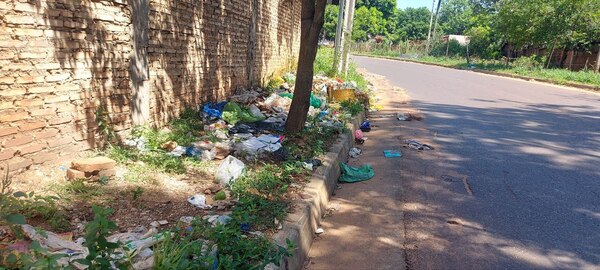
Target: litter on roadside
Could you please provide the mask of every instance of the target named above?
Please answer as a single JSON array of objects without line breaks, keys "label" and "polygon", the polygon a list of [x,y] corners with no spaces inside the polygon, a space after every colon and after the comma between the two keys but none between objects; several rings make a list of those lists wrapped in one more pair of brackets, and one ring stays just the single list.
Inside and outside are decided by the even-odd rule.
[{"label": "litter on roadside", "polygon": [[370,132],[371,130],[371,123],[369,121],[365,121],[363,122],[362,122],[360,126],[360,130],[364,132]]},{"label": "litter on roadside", "polygon": [[340,163],[340,167],[342,172],[339,181],[345,183],[353,183],[368,180],[372,178],[375,174],[374,170],[371,165],[365,165],[359,168],[352,167],[343,163]]},{"label": "litter on roadside", "polygon": [[358,148],[354,147],[349,150],[349,156],[353,158],[355,158],[362,154],[362,150]]},{"label": "litter on roadside", "polygon": [[242,173],[246,165],[241,161],[233,156],[230,155],[226,158],[223,161],[219,166],[216,173],[215,181],[223,185],[227,185],[236,180]]},{"label": "litter on roadside", "polygon": [[405,147],[407,147],[411,149],[422,151],[423,150],[431,150],[435,149],[433,147],[426,144],[423,144],[416,140],[406,140],[404,141],[406,145]]},{"label": "litter on roadside", "polygon": [[188,202],[196,207],[200,208],[201,209],[208,209],[212,208],[212,206],[207,204],[206,201],[206,196],[202,194],[197,194],[193,196],[189,198],[188,197]]},{"label": "litter on roadside", "polygon": [[398,113],[397,115],[397,119],[400,121],[410,121],[414,120],[419,121],[423,120],[423,118],[421,115],[412,113]]},{"label": "litter on roadside", "polygon": [[388,158],[397,158],[402,157],[402,153],[400,151],[396,150],[384,150],[383,152],[385,157]]}]

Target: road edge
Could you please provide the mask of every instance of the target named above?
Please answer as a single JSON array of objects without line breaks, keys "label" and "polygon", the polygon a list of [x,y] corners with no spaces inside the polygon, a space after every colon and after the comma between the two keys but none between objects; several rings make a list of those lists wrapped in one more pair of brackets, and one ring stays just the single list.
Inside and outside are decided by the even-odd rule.
[{"label": "road edge", "polygon": [[348,152],[354,143],[353,130],[357,129],[365,118],[364,112],[352,119],[352,123],[348,123],[346,127],[348,131],[340,135],[324,156],[323,165],[316,169],[303,191],[311,197],[295,203],[299,208],[293,213],[289,213],[283,225],[282,230],[275,234],[273,238],[278,245],[287,246],[286,239],[295,244],[297,248],[293,251],[291,256],[282,259],[279,268],[273,264],[268,265],[265,269],[272,270],[297,270],[304,269],[304,264],[308,256],[314,237],[315,230],[319,227],[322,220],[323,215],[327,209],[331,197],[335,190],[336,184],[341,173],[339,163],[348,160]]},{"label": "road edge", "polygon": [[510,78],[517,79],[530,82],[539,82],[549,84],[555,86],[566,86],[596,93],[600,93],[600,86],[595,86],[589,85],[570,82],[561,83],[555,80],[537,78],[513,74],[510,74],[487,70],[481,69],[469,69],[435,63],[431,63],[407,59],[391,57],[383,56],[376,56],[364,54],[359,54],[353,53],[352,55],[367,57],[371,58],[391,60],[403,62],[415,63],[419,64],[442,67],[447,68],[466,71],[470,71],[494,76]]}]

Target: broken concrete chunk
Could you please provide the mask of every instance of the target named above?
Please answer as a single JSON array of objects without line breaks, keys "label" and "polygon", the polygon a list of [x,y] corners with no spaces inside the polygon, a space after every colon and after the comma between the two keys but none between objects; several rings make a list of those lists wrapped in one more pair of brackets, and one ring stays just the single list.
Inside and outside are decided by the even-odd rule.
[{"label": "broken concrete chunk", "polygon": [[112,177],[116,175],[116,170],[114,169],[105,169],[107,170],[102,170],[97,173],[97,176],[100,177]]},{"label": "broken concrete chunk", "polygon": [[70,180],[86,179],[87,178],[84,172],[78,170],[72,169],[67,169],[66,176],[67,174],[67,179]]},{"label": "broken concrete chunk", "polygon": [[90,173],[98,171],[113,169],[115,168],[116,162],[110,158],[104,157],[95,157],[93,158],[89,158],[77,160],[73,161],[71,168],[80,171]]}]

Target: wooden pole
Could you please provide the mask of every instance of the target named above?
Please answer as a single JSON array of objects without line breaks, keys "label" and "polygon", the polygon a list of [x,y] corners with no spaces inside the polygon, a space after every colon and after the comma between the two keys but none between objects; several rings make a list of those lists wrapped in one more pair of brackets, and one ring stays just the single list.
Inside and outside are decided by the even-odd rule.
[{"label": "wooden pole", "polygon": [[432,4],[431,12],[429,29],[428,33],[426,45],[426,54],[430,53],[429,52],[429,50],[431,35],[433,23],[433,21],[435,2],[437,0],[433,0],[432,3]]},{"label": "wooden pole", "polygon": [[342,54],[343,54],[342,59],[342,73],[345,77],[347,75],[349,63],[349,58],[350,46],[352,38],[352,32],[354,15],[355,5],[355,0],[349,0],[346,26],[345,43]]}]

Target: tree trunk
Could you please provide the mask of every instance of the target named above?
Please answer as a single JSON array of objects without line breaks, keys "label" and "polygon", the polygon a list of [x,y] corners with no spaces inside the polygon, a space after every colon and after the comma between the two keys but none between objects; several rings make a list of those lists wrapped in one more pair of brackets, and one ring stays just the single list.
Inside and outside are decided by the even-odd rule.
[{"label": "tree trunk", "polygon": [[556,41],[554,41],[552,45],[550,53],[548,57],[546,65],[546,69],[548,69],[551,61],[553,57],[555,48]]},{"label": "tree trunk", "polygon": [[292,133],[301,131],[304,127],[310,104],[310,96],[312,88],[314,71],[313,67],[318,47],[318,38],[324,22],[324,12],[326,4],[326,0],[302,0],[301,25],[301,39],[298,63],[298,67],[293,98],[285,128],[286,131]]}]

